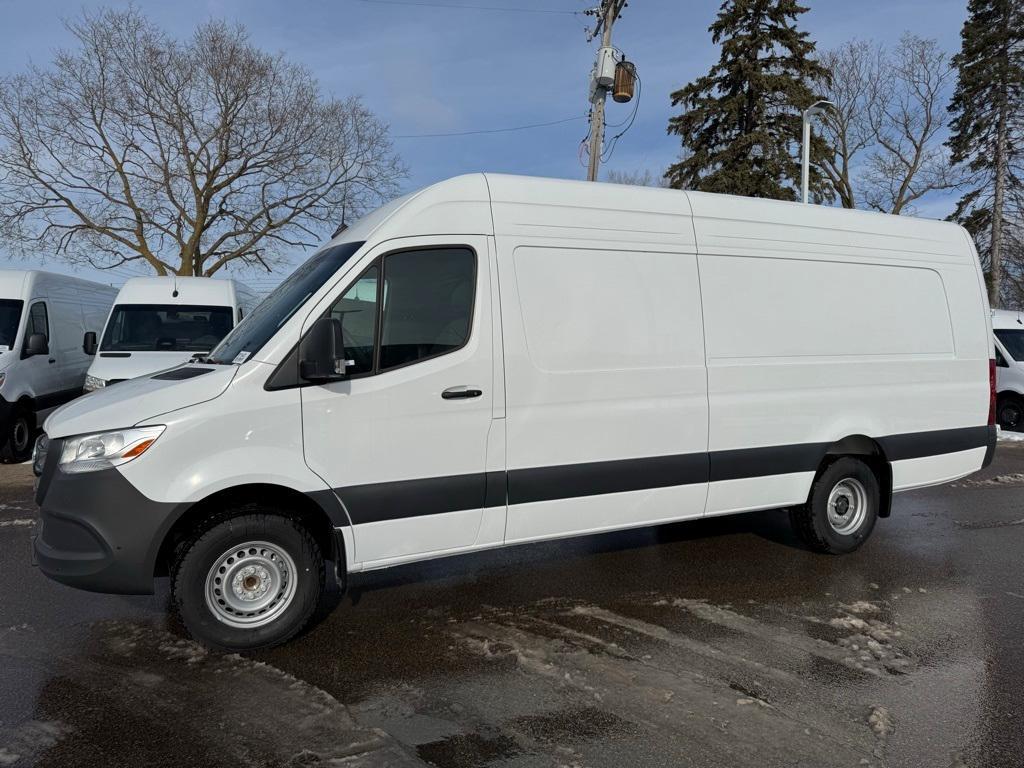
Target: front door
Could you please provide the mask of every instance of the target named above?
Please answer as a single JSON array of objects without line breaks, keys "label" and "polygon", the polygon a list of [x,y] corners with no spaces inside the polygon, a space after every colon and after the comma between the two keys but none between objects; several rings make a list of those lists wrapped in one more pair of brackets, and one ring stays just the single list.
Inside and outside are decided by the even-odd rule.
[{"label": "front door", "polygon": [[[341,322],[348,367],[347,380],[301,389],[306,463],[336,491],[353,523],[354,549],[349,558],[366,566],[475,546],[486,507],[504,508],[504,483],[492,483],[488,494],[487,453],[494,398],[489,254],[487,238],[459,238],[455,241],[429,238],[399,248],[379,247],[362,260],[355,278],[347,283],[326,311]],[[305,322],[306,330],[324,312],[314,311]]]},{"label": "front door", "polygon": [[23,345],[27,345],[29,337],[34,334],[41,334],[47,338],[50,353],[35,356],[23,360],[22,364],[27,374],[26,378],[30,383],[30,388],[37,404],[37,410],[44,411],[58,404],[60,400],[59,392],[61,385],[58,361],[58,352],[55,341],[51,335],[47,300],[41,298],[32,301],[29,306],[23,338]]}]

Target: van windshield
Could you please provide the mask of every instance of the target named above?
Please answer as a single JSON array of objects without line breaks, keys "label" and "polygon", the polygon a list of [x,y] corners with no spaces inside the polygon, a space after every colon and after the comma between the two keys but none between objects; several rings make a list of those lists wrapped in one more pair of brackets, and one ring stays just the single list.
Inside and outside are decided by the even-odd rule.
[{"label": "van windshield", "polygon": [[13,349],[18,328],[23,304],[21,300],[0,299],[0,351]]},{"label": "van windshield", "polygon": [[178,351],[205,352],[211,350],[232,328],[232,308],[227,306],[172,305],[143,304],[124,304],[114,306],[99,351],[129,352],[140,351]]},{"label": "van windshield", "polygon": [[238,324],[208,358],[209,362],[223,364],[240,363],[260,350],[272,337],[300,308],[314,294],[359,250],[364,242],[352,242],[338,245],[317,253],[299,267]]},{"label": "van windshield", "polygon": [[1016,361],[1024,361],[1024,329],[1019,330],[1013,329],[998,329],[994,331],[997,337],[1012,358]]}]

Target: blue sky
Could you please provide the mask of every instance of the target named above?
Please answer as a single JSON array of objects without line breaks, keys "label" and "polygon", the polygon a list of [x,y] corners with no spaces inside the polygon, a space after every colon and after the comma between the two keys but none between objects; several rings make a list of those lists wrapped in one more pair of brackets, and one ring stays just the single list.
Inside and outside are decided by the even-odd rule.
[{"label": "blue sky", "polygon": [[[586,82],[597,44],[587,43],[583,28],[593,20],[582,16],[384,4],[362,0],[224,0],[163,2],[139,0],[134,4],[176,36],[187,36],[198,21],[217,17],[246,24],[256,44],[309,66],[327,92],[339,96],[358,94],[399,136],[505,128],[586,115]],[[718,11],[719,0],[632,0],[615,30],[615,44],[636,62],[644,87],[636,123],[618,146],[607,167],[622,170],[647,169],[660,173],[674,160],[680,145],[664,131],[672,111],[668,93],[707,70],[719,55],[706,30]],[[395,145],[409,168],[408,190],[457,174],[482,170],[573,178],[585,176],[576,154],[587,124],[581,119],[548,128],[485,135],[435,138],[395,138]],[[810,9],[800,22],[822,49],[856,38],[892,43],[906,30],[937,39],[948,52],[957,50],[967,0],[804,0]],[[0,0],[0,73],[20,72],[30,61],[46,65],[55,49],[71,43],[60,19],[98,5],[121,7],[127,2],[70,3],[53,0]],[[597,2],[584,0],[418,0],[423,2],[579,11]],[[952,208],[949,197],[933,197],[919,206],[919,215],[944,216]],[[631,106],[609,104],[609,124],[625,119]],[[125,269],[118,275],[105,274],[104,282],[123,280]],[[50,260],[46,268],[66,270]]]}]

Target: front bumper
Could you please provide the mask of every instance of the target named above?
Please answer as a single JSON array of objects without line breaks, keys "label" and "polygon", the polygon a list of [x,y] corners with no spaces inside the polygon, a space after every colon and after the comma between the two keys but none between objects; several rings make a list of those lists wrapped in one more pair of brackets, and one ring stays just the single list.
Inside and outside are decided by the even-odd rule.
[{"label": "front bumper", "polygon": [[66,474],[57,468],[62,445],[60,440],[51,440],[36,490],[36,502],[40,508],[40,519],[33,544],[33,554],[42,572],[50,578],[67,585],[90,591],[126,594],[152,594],[157,552],[165,534],[179,514],[179,505],[152,501],[139,492],[116,468],[81,474]]}]

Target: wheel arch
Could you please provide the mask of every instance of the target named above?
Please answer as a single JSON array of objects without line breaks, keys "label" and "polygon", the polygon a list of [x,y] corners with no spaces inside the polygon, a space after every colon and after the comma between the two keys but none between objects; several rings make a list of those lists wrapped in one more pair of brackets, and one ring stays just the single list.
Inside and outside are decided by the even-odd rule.
[{"label": "wheel arch", "polygon": [[31,417],[34,425],[37,419],[36,400],[30,393],[25,392],[18,396],[13,402],[14,408],[22,407],[27,409]]},{"label": "wheel arch", "polygon": [[246,504],[256,503],[278,508],[283,516],[299,520],[312,534],[325,559],[334,561],[334,579],[343,587],[347,556],[343,538],[335,525],[329,512],[315,494],[304,493],[282,485],[263,483],[249,483],[220,490],[187,507],[173,522],[162,539],[154,563],[154,577],[168,575],[179,547],[190,539],[201,526],[226,514],[226,510]]},{"label": "wheel arch", "polygon": [[836,459],[843,456],[853,456],[861,459],[872,469],[878,479],[881,493],[879,513],[878,517],[889,517],[891,513],[892,490],[893,486],[892,467],[881,445],[875,439],[863,434],[852,434],[833,443],[828,447],[817,472],[817,477]]}]

